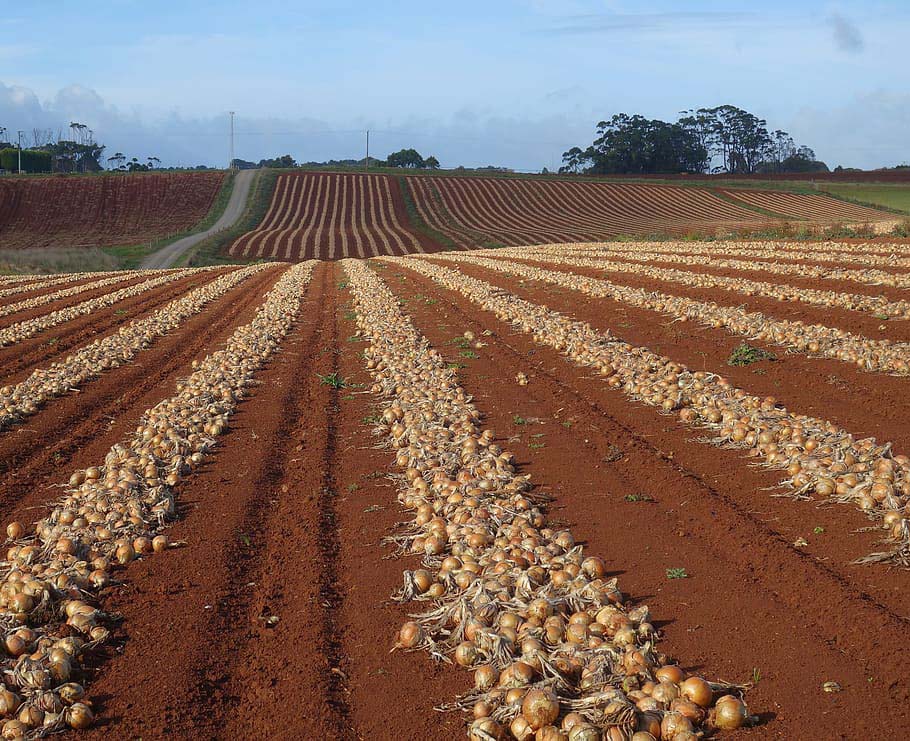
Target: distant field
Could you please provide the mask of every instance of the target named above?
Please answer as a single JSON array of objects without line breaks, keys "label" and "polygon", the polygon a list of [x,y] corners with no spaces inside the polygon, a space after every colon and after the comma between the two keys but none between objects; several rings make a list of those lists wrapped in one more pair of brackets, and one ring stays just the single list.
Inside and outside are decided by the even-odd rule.
[{"label": "distant field", "polygon": [[832,195],[877,205],[910,213],[910,184],[845,184],[825,183],[822,189]]},{"label": "distant field", "polygon": [[192,228],[207,216],[225,179],[225,171],[169,172],[133,174],[106,174],[89,177],[54,176],[29,178],[0,178],[0,249],[64,249],[128,245],[148,242]]}]

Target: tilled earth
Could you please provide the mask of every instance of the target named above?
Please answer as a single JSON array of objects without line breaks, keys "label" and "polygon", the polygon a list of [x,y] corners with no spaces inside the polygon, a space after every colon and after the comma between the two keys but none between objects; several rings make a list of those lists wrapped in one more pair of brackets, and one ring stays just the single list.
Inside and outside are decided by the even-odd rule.
[{"label": "tilled earth", "polygon": [[[394,559],[382,540],[406,517],[396,499],[394,456],[371,431],[382,400],[371,393],[343,267],[320,262],[303,298],[302,314],[200,471],[177,485],[179,516],[168,533],[180,546],[115,572],[120,582],[101,592],[101,608],[118,616],[113,647],[94,661],[85,682],[98,717],[95,727],[72,738],[288,738],[443,739],[464,737],[464,717],[433,710],[470,687],[470,673],[417,653],[389,652],[409,609],[389,599],[415,558]],[[745,697],[760,726],[726,736],[738,738],[822,739],[897,738],[910,723],[910,655],[901,649],[910,621],[906,570],[850,563],[875,549],[879,536],[851,506],[829,506],[777,496],[780,473],[756,467],[738,451],[714,448],[677,420],[637,403],[467,300],[409,269],[405,261],[375,267],[421,332],[452,364],[501,446],[515,453],[520,472],[553,497],[549,516],[602,558],[634,604],[647,603],[663,637],[660,648],[703,676],[754,685]],[[122,367],[110,370],[0,435],[0,498],[7,520],[36,521],[73,470],[101,463],[108,448],[131,433],[144,410],[173,393],[192,366],[248,321],[284,268],[276,266],[249,278]],[[856,370],[847,364],[776,352],[777,360],[741,369],[725,362],[738,339],[722,330],[711,330],[571,291],[461,264],[457,269],[699,369],[715,369],[749,392],[774,396],[790,409],[823,417],[854,431],[894,442],[896,451],[910,451],[905,380]],[[0,351],[0,386],[11,383],[210,279],[216,274],[179,281],[53,330],[54,344],[42,336]],[[864,316],[615,275],[616,282],[754,308],[777,316],[827,322],[869,335],[905,340],[906,326],[896,321],[878,336]],[[472,331],[484,345],[467,351],[457,339]],[[685,568],[687,579],[667,579],[670,568]],[[832,680],[843,690],[826,694],[821,685]]]}]

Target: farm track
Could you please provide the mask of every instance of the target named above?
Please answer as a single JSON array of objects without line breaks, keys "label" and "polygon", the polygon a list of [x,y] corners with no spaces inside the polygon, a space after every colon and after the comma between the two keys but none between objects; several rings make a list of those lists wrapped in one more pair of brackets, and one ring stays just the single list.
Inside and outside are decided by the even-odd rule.
[{"label": "farm track", "polygon": [[[410,300],[406,310],[439,350],[468,328],[490,345],[466,361],[450,344],[449,359],[467,366],[459,372],[502,438],[506,429],[520,440],[503,443],[518,453],[520,465],[543,489],[555,493],[560,518],[569,522],[594,552],[620,559],[609,567],[633,573],[623,579],[664,623],[665,650],[706,674],[737,681],[754,666],[764,679],[748,694],[751,707],[773,722],[751,734],[761,738],[804,738],[807,725],[821,738],[857,738],[888,729],[887,723],[907,723],[906,690],[899,679],[906,661],[878,643],[882,635],[898,636],[906,630],[908,605],[900,595],[904,574],[846,565],[844,554],[857,551],[856,539],[874,541],[874,535],[848,533],[865,522],[859,515],[837,507],[813,512],[803,503],[771,498],[761,489],[776,484],[776,474],[751,468],[738,452],[706,449],[676,422],[632,404],[552,351],[509,329],[465,299],[412,272],[400,270],[401,261],[381,274],[405,273],[407,282],[388,281],[401,297],[425,296],[438,303]],[[832,697],[821,694],[820,685],[834,676],[848,677],[845,693]],[[535,301],[553,292],[523,287],[498,278],[495,283]],[[664,571],[671,566],[692,564],[693,579],[668,583]],[[523,390],[511,380],[519,371],[531,375],[531,385]],[[800,550],[791,544],[798,534],[808,532],[812,546]],[[871,702],[885,710],[877,719],[857,709]],[[625,493],[649,495],[654,502],[626,503]],[[812,524],[825,523],[826,538],[812,538]],[[586,303],[572,296],[572,306]],[[603,316],[603,306],[589,311]],[[526,424],[515,425],[516,413]]]},{"label": "farm track", "polygon": [[[66,356],[69,351],[134,320],[143,318],[170,301],[195,287],[218,277],[225,271],[213,271],[212,273],[191,275],[127,299],[101,312],[81,316],[57,326],[53,334],[53,341],[42,333],[11,346],[0,348],[0,385],[8,385],[20,382],[35,368]],[[41,315],[41,310],[35,310],[34,315]],[[31,318],[31,313],[22,318]]]},{"label": "farm track", "polygon": [[48,487],[59,484],[61,471],[76,467],[86,467],[103,458],[108,449],[134,428],[143,412],[165,395],[162,389],[169,389],[178,379],[189,375],[191,363],[225,340],[236,327],[250,321],[264,294],[277,279],[281,270],[274,269],[256,275],[211,304],[184,324],[179,331],[162,338],[141,353],[136,361],[104,373],[79,392],[55,399],[21,425],[0,434],[0,504],[10,517],[21,517],[25,522],[35,519],[34,509],[46,507],[56,496]]}]

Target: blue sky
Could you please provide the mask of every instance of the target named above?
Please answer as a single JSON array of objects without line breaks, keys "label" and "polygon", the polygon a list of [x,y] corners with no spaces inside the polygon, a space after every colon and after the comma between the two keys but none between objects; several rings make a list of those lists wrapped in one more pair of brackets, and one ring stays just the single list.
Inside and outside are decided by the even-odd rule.
[{"label": "blue sky", "polygon": [[671,120],[684,108],[730,103],[747,108],[812,147],[830,164],[870,167],[910,161],[910,93],[904,48],[910,35],[910,2],[638,2],[603,0],[463,0],[459,2],[230,2],[223,0],[72,2],[32,0],[0,10],[0,125],[10,129],[65,126],[74,118],[92,126],[109,147],[142,157],[155,153],[167,164],[224,163],[227,159],[227,110],[237,111],[237,156],[253,159],[289,152],[299,160],[363,155],[363,129],[373,129],[371,151],[379,156],[406,145],[437,155],[445,166],[497,164],[532,170],[558,165],[562,150],[592,141],[595,122],[623,110]]}]

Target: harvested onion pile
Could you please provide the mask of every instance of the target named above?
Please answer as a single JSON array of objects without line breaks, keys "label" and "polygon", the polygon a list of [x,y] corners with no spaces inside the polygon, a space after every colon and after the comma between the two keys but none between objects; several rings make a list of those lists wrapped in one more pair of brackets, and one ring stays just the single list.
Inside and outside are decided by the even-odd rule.
[{"label": "harvested onion pile", "polygon": [[151,271],[155,276],[141,283],[129,286],[107,294],[27,320],[22,321],[0,330],[0,347],[10,345],[27,339],[49,328],[112,305],[122,300],[136,296],[165,284],[188,276],[211,271],[218,268],[205,267],[201,268],[186,269],[162,274],[161,271]]},{"label": "harvested onion pile", "polygon": [[855,268],[785,263],[776,260],[780,255],[769,251],[764,260],[745,260],[724,258],[722,253],[707,260],[700,254],[683,254],[695,248],[681,245],[676,248],[664,246],[652,251],[642,251],[640,245],[627,249],[625,245],[614,245],[595,243],[570,243],[557,245],[542,245],[528,248],[528,255],[539,248],[560,248],[571,254],[639,261],[648,263],[665,262],[697,266],[701,268],[716,268],[740,270],[751,273],[762,272],[804,278],[853,282],[876,286],[881,285],[904,289],[910,288],[910,274],[889,272],[871,268]]},{"label": "harvested onion pile", "polygon": [[713,430],[715,444],[747,449],[767,467],[785,470],[788,478],[781,483],[799,498],[813,493],[826,500],[854,504],[880,524],[886,534],[888,550],[861,558],[859,562],[890,561],[910,567],[910,458],[894,454],[891,443],[879,444],[872,438],[858,439],[832,422],[787,411],[771,397],[760,398],[736,387],[720,375],[704,371],[692,372],[682,364],[593,329],[589,324],[572,320],[546,307],[521,299],[493,285],[418,258],[378,258],[399,265],[404,265],[459,293],[524,332],[532,334],[535,341],[552,347],[579,365],[591,367],[607,379],[607,385],[666,413],[677,413],[681,421]]},{"label": "harvested onion pile", "polygon": [[293,266],[273,286],[251,323],[237,328],[222,349],[193,364],[194,373],[178,385],[178,393],[145,412],[132,438],[111,448],[102,465],[74,472],[66,495],[29,535],[20,523],[10,523],[6,532],[13,541],[0,568],[0,622],[4,629],[6,652],[0,660],[4,678],[0,690],[3,739],[39,738],[64,728],[87,728],[94,719],[82,686],[76,682],[89,651],[110,638],[103,614],[88,602],[92,594],[110,583],[113,571],[137,558],[168,548],[168,537],[160,532],[175,512],[175,484],[194,470],[227,427],[229,418],[255,374],[281,343],[299,313],[301,293],[312,272],[312,262]]},{"label": "harvested onion pile", "polygon": [[161,275],[161,271],[123,271],[102,279],[26,299],[0,307],[0,317],[42,306],[55,301],[73,296],[83,292],[93,290],[125,281],[134,278],[157,274]]},{"label": "harvested onion pile", "polygon": [[699,272],[692,272],[666,268],[659,268],[644,264],[585,258],[574,258],[554,250],[529,253],[527,249],[509,249],[480,253],[492,256],[503,256],[549,262],[560,265],[590,268],[611,272],[645,276],[663,282],[675,283],[697,288],[717,288],[750,296],[762,296],[785,302],[797,302],[847,310],[868,312],[890,319],[910,319],[910,302],[904,300],[890,301],[885,297],[806,288],[790,285],[751,280],[744,277],[734,278]]},{"label": "harvested onion pile", "polygon": [[88,380],[131,361],[141,350],[146,348],[156,339],[178,327],[183,320],[199,312],[208,304],[253,274],[262,271],[267,265],[256,265],[229,272],[173,301],[148,316],[121,327],[113,334],[100,338],[70,354],[65,360],[54,363],[45,369],[36,369],[20,384],[0,388],[0,431],[5,428],[38,411],[47,400],[63,395],[75,389]]},{"label": "harvested onion pile", "polygon": [[715,684],[685,673],[655,649],[656,633],[646,606],[627,609],[615,579],[607,579],[604,560],[585,554],[569,532],[548,527],[546,515],[526,476],[516,474],[511,454],[495,445],[492,431],[480,429],[480,414],[445,363],[401,312],[396,298],[362,261],[344,260],[361,333],[371,341],[364,358],[374,379],[373,391],[388,398],[379,429],[397,451],[396,464],[403,473],[399,501],[414,514],[413,522],[392,539],[402,551],[423,556],[423,568],[405,572],[399,599],[425,601],[429,609],[401,627],[397,647],[424,650],[439,659],[473,670],[475,688],[446,708],[472,711],[469,738],[479,741],[509,737],[517,739],[568,739],[572,741],[694,739],[702,728],[736,729],[751,721],[746,706],[731,685]]},{"label": "harvested onion pile", "polygon": [[[41,290],[58,285],[75,282],[89,278],[102,279],[114,276],[119,274],[123,280],[137,274],[136,271],[129,272],[121,271],[107,271],[94,273],[69,273],[61,276],[47,277],[43,279],[39,276],[28,276],[18,281],[0,283],[0,298],[8,296],[35,290]],[[27,279],[33,281],[26,283]]]},{"label": "harvested onion pile", "polygon": [[598,297],[603,297],[644,309],[668,314],[679,320],[691,320],[710,328],[720,328],[748,338],[784,346],[791,350],[846,362],[865,370],[891,373],[895,375],[910,375],[910,345],[883,340],[874,340],[833,327],[771,318],[759,312],[748,312],[738,307],[724,306],[671,295],[618,285],[608,281],[560,271],[547,270],[533,266],[481,257],[468,253],[455,253],[437,258],[458,262],[464,262],[531,279],[552,283]]}]

